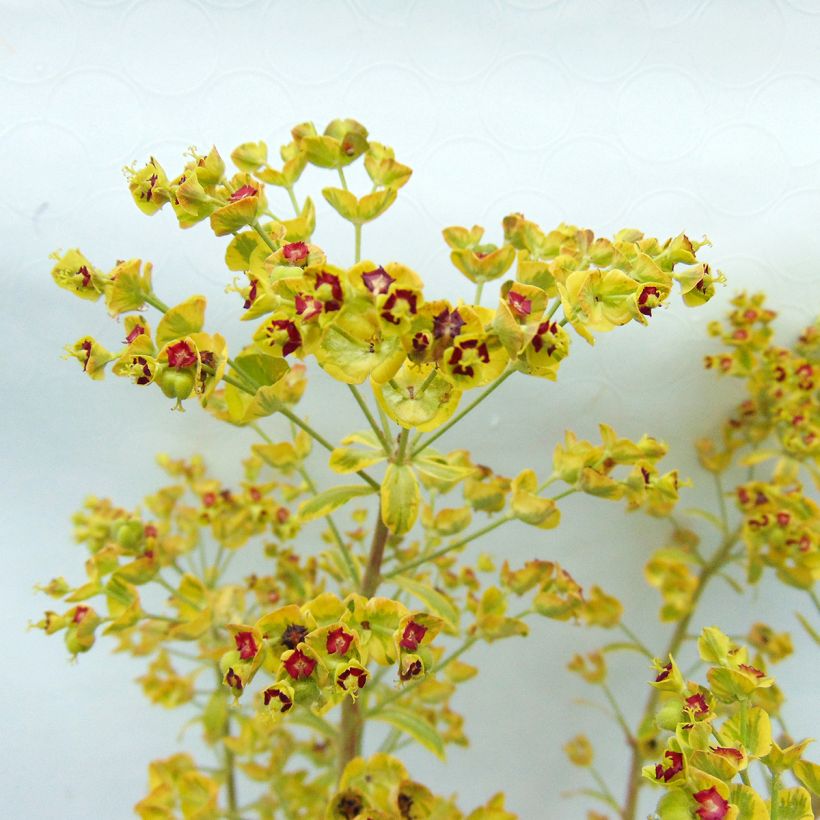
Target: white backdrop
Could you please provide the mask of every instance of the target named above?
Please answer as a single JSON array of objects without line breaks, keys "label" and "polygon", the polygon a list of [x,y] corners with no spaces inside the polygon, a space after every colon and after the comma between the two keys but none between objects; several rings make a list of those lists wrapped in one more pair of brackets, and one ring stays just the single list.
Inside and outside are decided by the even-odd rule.
[{"label": "white backdrop", "polygon": [[[446,441],[509,474],[528,464],[546,473],[553,445],[567,425],[588,436],[602,420],[631,437],[646,431],[673,443],[667,462],[698,481],[683,504],[712,503],[689,446],[696,437],[712,433],[739,394],[736,386],[702,372],[707,320],[722,313],[735,290],[765,288],[782,316],[781,339],[789,339],[820,305],[820,0],[480,0],[436,3],[431,0],[309,0],[1,0],[0,5],[0,239],[3,289],[2,336],[5,555],[0,602],[4,639],[2,805],[23,818],[125,818],[145,790],[147,760],[175,752],[182,717],[147,705],[133,681],[142,666],[108,654],[104,642],[71,666],[61,641],[24,631],[51,602],[30,592],[33,584],[61,574],[79,582],[83,557],[71,541],[69,518],[88,491],[134,505],[161,480],[151,454],[164,450],[180,457],[206,447],[212,467],[234,481],[249,437],[223,429],[200,411],[172,415],[159,391],[141,393],[121,379],[93,384],[60,355],[62,346],[89,332],[114,346],[122,334],[101,309],[58,291],[50,281],[48,252],[79,245],[100,268],[134,255],[153,260],[158,291],[170,303],[198,290],[209,297],[209,328],[226,327],[235,343],[244,338],[236,298],[224,296],[223,242],[204,226],[180,233],[170,213],[147,219],[132,205],[120,167],[153,154],[174,174],[188,145],[217,145],[225,157],[240,141],[266,139],[272,148],[287,140],[290,125],[354,116],[416,172],[387,216],[364,234],[364,255],[407,262],[426,278],[428,294],[471,297],[471,287],[449,266],[440,228],[481,223],[498,242],[500,218],[517,209],[547,227],[566,219],[604,234],[629,225],[663,237],[685,231],[714,241],[706,256],[727,274],[729,285],[705,310],[689,311],[677,299],[646,328],[630,327],[602,338],[593,351],[577,339],[558,385],[514,379]],[[602,725],[601,713],[571,702],[581,691],[564,667],[572,652],[602,643],[608,636],[544,620],[526,641],[511,641],[474,652],[482,674],[459,695],[473,746],[452,751],[446,769],[421,750],[407,755],[412,774],[441,792],[458,791],[468,807],[503,787],[522,818],[582,817],[585,801],[560,801],[560,791],[583,784],[559,748],[580,727],[599,742],[599,764],[620,796],[625,757],[616,728]],[[625,599],[627,621],[660,651],[667,633],[655,623],[659,598],[642,584],[641,564],[666,532],[659,523],[625,516],[617,506],[572,498],[565,503],[563,528],[548,534],[512,527],[494,540],[494,550],[517,563],[534,556],[559,559],[586,585],[598,581]],[[817,735],[820,726],[810,710],[812,653],[792,615],[802,597],[765,582],[757,595],[739,601],[725,588],[711,590],[699,626],[718,621],[728,632],[744,632],[756,617],[793,630],[805,657],[774,668],[791,701],[785,715],[795,735]],[[343,435],[357,410],[343,392],[334,404],[318,378],[303,408],[330,437]],[[647,670],[635,656],[612,671],[631,719],[639,713]],[[351,260],[352,238],[319,198],[319,240],[341,265]],[[300,197],[334,180],[309,171],[299,189]],[[286,434],[274,419],[271,434]]]}]

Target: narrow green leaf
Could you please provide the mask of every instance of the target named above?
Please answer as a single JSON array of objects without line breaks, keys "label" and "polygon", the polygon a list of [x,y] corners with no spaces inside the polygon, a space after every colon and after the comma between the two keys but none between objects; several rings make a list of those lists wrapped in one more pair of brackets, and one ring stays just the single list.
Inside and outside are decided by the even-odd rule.
[{"label": "narrow green leaf", "polygon": [[313,498],[306,501],[299,507],[299,516],[302,521],[310,521],[327,515],[354,498],[372,494],[376,491],[368,485],[343,485],[331,488],[318,494]]},{"label": "narrow green leaf", "polygon": [[450,599],[429,585],[415,580],[406,576],[398,575],[389,579],[406,592],[420,600],[428,609],[432,613],[442,618],[445,622],[450,631],[457,631],[460,612]]},{"label": "narrow green leaf", "polygon": [[408,735],[430,751],[440,759],[445,761],[445,744],[443,739],[436,729],[416,712],[406,708],[397,706],[390,706],[371,715],[377,720],[387,723]]},{"label": "narrow green leaf", "polygon": [[417,518],[420,496],[418,482],[412,468],[407,465],[389,464],[381,488],[381,509],[382,521],[393,534],[401,535],[407,532],[411,529]]},{"label": "narrow green leaf", "polygon": [[343,474],[354,473],[387,459],[383,452],[361,450],[350,448],[342,447],[333,449],[330,456],[329,465],[335,472]]}]

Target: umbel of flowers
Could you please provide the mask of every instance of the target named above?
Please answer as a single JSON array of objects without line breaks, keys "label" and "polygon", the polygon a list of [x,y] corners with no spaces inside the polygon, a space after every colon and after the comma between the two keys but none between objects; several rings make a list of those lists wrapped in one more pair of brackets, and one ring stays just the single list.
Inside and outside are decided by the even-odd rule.
[{"label": "umbel of flowers", "polygon": [[[72,655],[90,650],[99,634],[112,635],[121,650],[149,661],[140,682],[149,700],[169,708],[191,707],[217,762],[209,766],[183,753],[150,764],[149,793],[135,808],[141,817],[462,818],[455,802],[412,780],[395,754],[412,741],[443,758],[448,744],[467,744],[463,717],[452,707],[452,694],[479,671],[461,658],[476,642],[526,635],[532,615],[623,631],[621,603],[593,583],[587,589],[554,560],[555,540],[529,561],[510,554],[501,566],[487,553],[474,561],[463,548],[512,520],[548,531],[560,525],[560,500],[573,493],[626,502],[626,508],[669,517],[678,499],[678,473],[658,469],[667,447],[648,435],[633,443],[603,424],[596,444],[568,432],[550,462],[504,477],[462,449],[446,450],[432,445],[514,374],[555,381],[575,335],[592,344],[597,334],[634,322],[648,326],[676,289],[689,307],[706,303],[722,276],[696,257],[703,244],[682,234],[662,241],[630,229],[605,239],[566,224],[548,232],[518,213],[505,217],[495,245],[479,226],[444,229],[453,266],[477,286],[473,304],[426,298],[421,276],[396,260],[362,258],[362,229],[391,207],[412,171],[354,120],[334,120],[321,134],[309,122],[295,127],[276,160],[263,142],[245,143],[231,152],[232,172],[214,147],[205,156],[193,150],[181,172],[170,176],[155,158],[127,171],[132,199],[144,214],[171,211],[183,229],[205,222],[227,240],[225,256],[240,319],[251,323],[245,345],[229,352],[223,334],[206,329],[204,297],[196,295],[170,307],[156,294],[151,263],[132,258],[101,269],[77,249],[55,254],[54,281],[82,299],[104,302],[111,316],[123,318],[118,349],[85,335],[66,349],[88,376],[99,381],[107,370],[150,392],[155,384],[176,410],[196,401],[219,422],[253,429],[260,437],[244,463],[244,480],[234,488],[209,475],[201,458],[159,460],[172,480],[131,511],[92,496],[74,519],[76,539],[87,548],[86,580],[76,586],[59,577],[41,589],[64,604],[36,624],[48,633],[62,632]],[[332,443],[297,410],[311,361],[330,374],[361,413],[365,428]],[[309,195],[299,201],[296,186],[308,164],[329,171],[336,183],[321,195],[352,228],[353,264],[330,261],[315,240],[315,207]],[[757,564],[774,566],[805,587],[817,566],[767,542],[769,530],[758,526]],[[781,435],[796,447],[817,446],[794,433],[794,415],[807,409],[792,395],[782,400]],[[390,727],[377,754],[361,757],[365,727],[375,720]],[[513,818],[500,794],[468,815],[472,820]],[[319,450],[341,483],[321,487],[307,463]],[[349,190],[344,169],[360,161],[372,185],[361,197]],[[273,414],[289,420],[291,437],[276,442],[262,425]],[[238,551],[255,553],[258,569],[242,578],[231,568]],[[489,307],[481,304],[487,284],[501,281]],[[793,380],[794,362],[779,363]],[[148,605],[160,590],[165,606]]]}]

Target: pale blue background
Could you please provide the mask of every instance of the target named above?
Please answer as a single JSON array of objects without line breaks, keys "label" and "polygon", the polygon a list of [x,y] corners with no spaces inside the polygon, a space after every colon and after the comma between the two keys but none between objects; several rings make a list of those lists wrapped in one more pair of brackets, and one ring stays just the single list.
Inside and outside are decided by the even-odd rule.
[{"label": "pale blue background", "polygon": [[[590,436],[601,419],[632,437],[647,431],[674,443],[668,462],[705,484],[687,492],[683,507],[709,498],[710,485],[697,469],[688,442],[713,432],[739,392],[701,370],[707,320],[723,312],[734,290],[765,288],[782,316],[781,338],[789,338],[820,304],[820,8],[819,0],[603,1],[586,0],[269,2],[265,0],[4,0],[0,5],[0,239],[3,288],[2,349],[5,556],[2,583],[4,748],[0,802],[14,816],[33,818],[125,818],[145,790],[147,760],[174,752],[184,716],[148,706],[132,680],[143,668],[100,647],[70,666],[61,640],[25,633],[25,623],[51,604],[30,587],[61,573],[79,582],[83,557],[71,541],[69,518],[87,492],[112,495],[122,505],[134,504],[160,480],[151,454],[163,450],[179,456],[207,447],[212,465],[233,480],[250,437],[224,429],[196,410],[172,415],[159,391],[141,393],[122,380],[93,384],[60,356],[61,347],[89,331],[114,346],[123,334],[101,309],[57,291],[48,275],[50,250],[78,245],[102,268],[134,255],[154,260],[157,288],[168,303],[199,290],[210,298],[209,328],[225,328],[234,344],[245,338],[236,298],[224,296],[223,244],[204,227],[180,233],[169,213],[147,220],[132,206],[120,168],[154,153],[173,173],[186,146],[217,144],[225,157],[239,141],[264,138],[277,147],[297,121],[356,116],[417,172],[387,217],[363,235],[366,255],[407,262],[425,277],[430,295],[470,296],[472,290],[449,266],[440,227],[480,222],[496,240],[502,215],[518,209],[547,227],[565,219],[604,233],[635,225],[662,237],[684,230],[715,242],[706,255],[731,282],[707,310],[689,311],[677,299],[645,329],[634,326],[603,338],[593,351],[577,340],[558,385],[515,379],[446,442],[472,448],[480,460],[510,474],[528,464],[547,474],[552,447],[567,425]],[[607,635],[544,621],[527,641],[511,641],[473,653],[483,672],[459,697],[474,747],[452,750],[446,769],[421,750],[406,755],[413,775],[472,807],[501,787],[523,818],[583,817],[585,801],[560,802],[559,793],[583,783],[559,748],[580,727],[599,742],[599,764],[620,797],[624,762],[618,731],[572,699],[592,695],[563,669],[572,652],[606,641]],[[626,600],[628,622],[661,651],[666,633],[655,624],[658,597],[642,583],[642,562],[665,534],[659,523],[624,516],[617,506],[570,498],[561,530],[546,534],[522,527],[499,531],[493,549],[516,564],[536,555],[562,561],[583,584],[599,581]],[[708,594],[702,621],[742,633],[756,617],[793,630],[804,655],[774,669],[791,701],[785,714],[794,734],[818,734],[810,672],[818,666],[792,615],[805,599],[766,582],[752,602],[716,585]],[[344,390],[329,395],[321,381],[304,404],[314,423],[333,438],[343,434],[357,411]],[[612,670],[629,716],[638,715],[647,672],[637,655]],[[342,265],[351,260],[352,238],[319,198],[319,240]],[[299,198],[334,179],[309,171]],[[271,434],[285,435],[285,427],[271,419]]]}]

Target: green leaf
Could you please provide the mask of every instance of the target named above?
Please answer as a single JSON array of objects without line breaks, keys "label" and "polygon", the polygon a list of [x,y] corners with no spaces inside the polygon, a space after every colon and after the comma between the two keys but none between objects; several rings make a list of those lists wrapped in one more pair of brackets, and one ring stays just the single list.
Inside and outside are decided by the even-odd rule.
[{"label": "green leaf", "polygon": [[659,802],[657,808],[657,814],[665,820],[691,820],[693,814],[690,808],[690,802],[688,796],[683,792],[679,790],[674,790],[666,794]]},{"label": "green leaf", "polygon": [[720,730],[721,736],[724,740],[733,741],[742,745],[750,758],[765,756],[770,750],[772,745],[771,724],[769,716],[761,707],[744,708],[742,705],[740,710],[724,723]]},{"label": "green leaf", "polygon": [[301,505],[299,509],[299,516],[302,521],[310,521],[327,515],[343,505],[353,498],[372,494],[376,491],[368,485],[342,485],[321,492]]},{"label": "green leaf", "polygon": [[341,442],[343,445],[358,444],[374,449],[379,450],[383,449],[382,445],[380,441],[373,432],[368,430],[364,431],[357,431],[345,437]]},{"label": "green leaf", "polygon": [[801,787],[785,788],[780,788],[777,793],[776,806],[778,820],[814,820],[815,815],[812,809],[810,793]]},{"label": "green leaf", "polygon": [[276,394],[276,384],[259,388],[251,399],[244,412],[242,419],[242,423],[247,423],[263,417],[268,416],[280,411],[283,405],[281,401]]},{"label": "green leaf", "polygon": [[158,325],[156,334],[157,344],[160,348],[170,341],[182,338],[201,331],[204,324],[206,300],[203,296],[193,296],[178,305],[169,309],[163,316]]},{"label": "green leaf", "polygon": [[358,202],[355,196],[350,192],[339,188],[329,187],[323,189],[322,193],[327,202],[347,221],[354,222],[357,220],[357,214]]},{"label": "green leaf", "polygon": [[820,796],[820,766],[810,761],[804,760],[799,760],[793,765],[792,770],[794,775],[809,791],[816,795]]},{"label": "green leaf", "polygon": [[454,632],[458,629],[460,611],[449,598],[429,585],[401,575],[393,576],[390,580],[406,592],[417,598],[427,607],[429,611],[443,619],[449,631]]},{"label": "green leaf", "polygon": [[740,784],[731,784],[730,798],[730,802],[738,807],[739,812],[738,817],[744,820],[769,820],[769,814],[764,800],[750,787]]},{"label": "green leaf", "polygon": [[330,456],[329,465],[335,472],[343,474],[354,473],[385,460],[387,456],[382,452],[361,450],[352,448],[340,447],[333,450]]},{"label": "green leaf", "polygon": [[695,507],[682,510],[683,515],[698,517],[714,525],[719,531],[723,532],[724,526],[721,520],[715,515],[705,510]]},{"label": "green leaf", "polygon": [[433,455],[431,451],[425,450],[426,455],[422,454],[413,459],[413,463],[422,479],[442,492],[445,492],[476,472],[476,467],[448,463],[443,456]]},{"label": "green leaf", "polygon": [[269,386],[279,381],[286,372],[290,369],[286,361],[282,358],[265,353],[255,352],[240,353],[234,360],[235,370],[248,381],[257,387]]},{"label": "green leaf", "polygon": [[381,516],[383,522],[392,533],[398,535],[406,533],[411,529],[417,518],[419,503],[419,490],[418,481],[412,468],[407,465],[389,464],[381,488]]},{"label": "green leaf", "polygon": [[397,196],[396,190],[388,188],[366,195],[358,201],[356,221],[359,224],[364,224],[377,218],[383,214],[392,204],[395,200]]},{"label": "green leaf", "polygon": [[373,718],[389,724],[408,735],[443,761],[445,760],[445,744],[443,739],[436,729],[416,712],[406,708],[397,706],[391,706],[372,714]]}]

